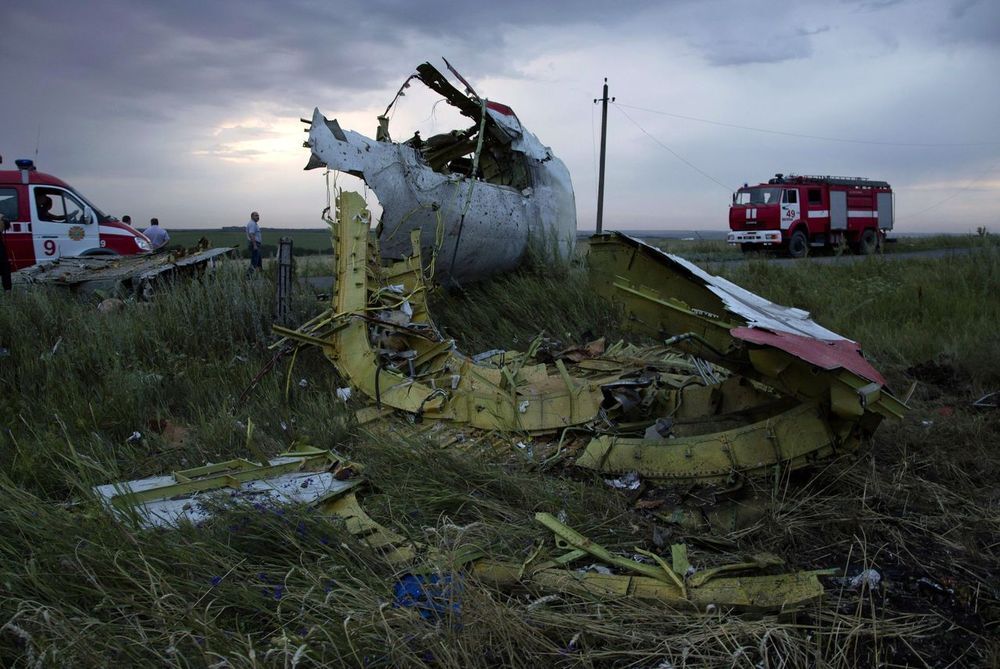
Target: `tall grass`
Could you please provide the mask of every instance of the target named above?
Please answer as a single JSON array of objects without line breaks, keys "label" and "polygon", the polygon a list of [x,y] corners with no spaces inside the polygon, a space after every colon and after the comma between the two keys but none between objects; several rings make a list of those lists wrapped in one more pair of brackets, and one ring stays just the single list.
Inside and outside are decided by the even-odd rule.
[{"label": "tall grass", "polygon": [[[503,666],[730,667],[989,666],[997,661],[999,523],[993,482],[1000,473],[997,416],[972,412],[947,395],[949,413],[930,394],[918,395],[908,419],[882,428],[861,455],[759,483],[760,520],[749,527],[722,534],[678,529],[604,484],[599,477],[568,469],[544,471],[495,435],[470,435],[465,445],[447,447],[394,422],[370,433],[352,424],[350,408],[334,398],[340,382],[318,351],[301,351],[285,398],[287,359],[262,376],[243,404],[238,399],[268,362],[273,286],[265,277],[247,280],[236,266],[202,282],[183,283],[115,313],[100,313],[92,301],[49,289],[0,296],[0,345],[11,350],[0,362],[0,495],[0,664],[7,666]],[[247,455],[249,421],[253,451],[272,455],[298,442],[337,450],[367,465],[363,505],[375,519],[439,551],[443,558],[415,565],[453,578],[445,594],[458,606],[437,618],[394,603],[392,586],[405,570],[357,542],[339,522],[303,508],[229,508],[201,527],[144,531],[109,517],[90,496],[89,486]],[[838,567],[846,577],[872,567],[884,577],[880,587],[851,591],[843,580],[828,580],[826,601],[792,616],[697,615],[642,601],[487,588],[462,572],[456,557],[471,546],[491,557],[522,562],[553,538],[531,519],[536,510],[563,515],[571,526],[613,550],[629,556],[636,547],[669,553],[668,543],[684,540],[697,567],[759,551],[777,552],[794,568]],[[986,331],[986,281],[997,283],[996,252],[943,265],[865,262],[851,267],[737,268],[748,287],[814,311],[823,323],[858,339],[882,361],[907,366],[917,352],[973,371],[984,383],[1000,370],[974,333]],[[618,310],[590,296],[576,268],[536,268],[433,299],[432,313],[465,351],[520,345],[542,332],[569,343],[600,335],[617,336]],[[916,286],[924,286],[923,309],[890,303]],[[302,321],[324,306],[300,294],[293,313]],[[970,331],[963,334],[948,315],[957,310]],[[714,491],[672,491],[709,499]],[[700,546],[729,546],[723,557]],[[166,424],[188,430],[183,441]]]},{"label": "tall grass", "polygon": [[1000,300],[996,295],[1000,280],[1000,246],[981,242],[968,257],[918,258],[902,261],[871,257],[851,265],[833,265],[807,262],[780,265],[758,260],[743,264],[713,266],[713,271],[778,303],[807,308],[820,323],[863,344],[865,352],[880,364],[904,368],[927,362],[943,362],[956,367],[975,386],[995,384],[1000,378]]}]

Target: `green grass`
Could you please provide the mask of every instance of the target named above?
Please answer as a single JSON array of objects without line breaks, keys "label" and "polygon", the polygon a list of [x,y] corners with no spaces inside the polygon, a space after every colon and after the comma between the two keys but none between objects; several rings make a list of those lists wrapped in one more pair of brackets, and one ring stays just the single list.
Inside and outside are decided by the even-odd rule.
[{"label": "green grass", "polygon": [[914,258],[902,261],[872,257],[845,266],[805,261],[783,265],[754,260],[740,264],[712,266],[723,276],[778,303],[808,309],[820,323],[863,344],[867,354],[883,367],[902,368],[928,362],[948,364],[960,372],[971,387],[987,387],[1000,381],[1000,303],[995,292],[1000,283],[1000,247],[981,241],[969,256],[939,259]]},{"label": "green grass", "polygon": [[[670,253],[701,262],[720,262],[752,258],[757,254],[746,255],[737,247],[720,240],[684,240],[651,238],[647,241],[654,246]],[[883,253],[892,254],[943,249],[970,248],[990,244],[997,245],[1000,241],[996,235],[946,235],[942,234],[916,237],[894,237],[893,241],[884,245]],[[841,252],[836,249],[820,250],[811,249],[810,254],[831,255],[839,252],[850,253],[849,249]],[[778,251],[767,252],[777,256]]]},{"label": "green grass", "polygon": [[[327,254],[333,250],[329,231],[318,229],[290,229],[262,228],[263,250],[264,256],[273,256],[282,237],[291,238],[293,245],[293,250],[296,255]],[[190,229],[186,230],[168,230],[171,238],[168,248],[189,248],[198,244],[202,238],[207,238],[212,246],[222,246],[237,247],[242,254],[246,255],[247,242],[245,233],[240,229]]]},{"label": "green grass", "polygon": [[941,235],[909,236],[896,237],[894,242],[885,245],[886,253],[944,249],[977,247],[986,244],[997,245],[1000,241],[996,235],[984,234],[965,234],[949,235],[939,234]]},{"label": "green grass", "polygon": [[[969,257],[887,263],[877,258],[846,266],[744,264],[725,267],[726,276],[769,297],[813,311],[821,323],[861,341],[898,388],[918,379],[912,410],[901,423],[883,425],[859,455],[759,484],[764,513],[759,523],[724,537],[736,545],[728,557],[763,551],[778,553],[794,568],[878,569],[886,587],[858,594],[828,579],[826,601],[795,617],[699,616],[648,603],[561,595],[539,604],[539,592],[492,590],[465,578],[459,593],[461,617],[434,623],[391,603],[397,569],[359,543],[337,522],[303,509],[231,509],[204,526],[173,531],[140,531],[112,520],[90,499],[89,487],[247,455],[247,421],[253,421],[252,449],[272,455],[297,443],[335,449],[365,464],[372,484],[362,498],[372,517],[441,550],[446,557],[432,568],[458,574],[448,557],[470,546],[518,562],[552,537],[530,519],[535,511],[562,512],[571,526],[626,556],[637,546],[658,551],[654,537],[687,541],[698,566],[720,559],[697,544],[709,536],[671,528],[592,476],[570,470],[542,472],[531,460],[484,443],[446,449],[424,439],[373,437],[356,428],[334,390],[343,384],[317,349],[302,352],[290,373],[292,394],[285,399],[286,359],[238,401],[268,361],[274,283],[267,275],[246,280],[242,262],[224,264],[216,276],[161,291],[151,304],[129,302],[120,313],[100,314],[94,301],[43,288],[0,296],[0,344],[11,351],[0,363],[0,483],[5,505],[0,524],[0,664],[7,666],[567,666],[716,667],[995,666],[1000,658],[996,481],[1000,475],[1000,415],[972,410],[968,402],[1000,382],[1000,341],[997,337],[1000,250],[986,246]],[[541,332],[566,344],[605,334],[617,338],[617,309],[590,296],[577,270],[537,268],[432,299],[433,316],[468,352],[525,344]],[[300,323],[324,307],[299,290],[292,313]],[[190,430],[182,443],[163,428],[164,422]]]}]

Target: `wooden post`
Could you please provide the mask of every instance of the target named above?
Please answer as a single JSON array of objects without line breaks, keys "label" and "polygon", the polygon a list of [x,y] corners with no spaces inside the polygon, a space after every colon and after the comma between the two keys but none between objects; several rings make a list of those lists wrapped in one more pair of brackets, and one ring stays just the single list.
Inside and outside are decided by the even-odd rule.
[{"label": "wooden post", "polygon": [[288,324],[292,283],[292,271],[293,243],[290,237],[282,237],[279,242],[278,255],[278,266],[275,321],[283,326]]},{"label": "wooden post", "polygon": [[596,233],[601,235],[603,228],[604,189],[605,179],[606,142],[607,130],[607,108],[609,100],[614,102],[614,97],[609,98],[608,93],[609,91],[607,81],[605,77],[603,88],[603,97],[600,99],[595,99],[593,103],[602,102],[601,148],[600,153],[598,195],[598,199],[596,221]]}]

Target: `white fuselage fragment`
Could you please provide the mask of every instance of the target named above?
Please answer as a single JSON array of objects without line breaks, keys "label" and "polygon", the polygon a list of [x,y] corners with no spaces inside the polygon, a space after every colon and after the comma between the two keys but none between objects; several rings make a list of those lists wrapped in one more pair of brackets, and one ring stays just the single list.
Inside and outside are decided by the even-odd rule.
[{"label": "white fuselage fragment", "polygon": [[[314,113],[308,141],[313,154],[329,168],[358,174],[371,187],[383,208],[380,242],[383,258],[397,259],[410,255],[410,231],[420,229],[424,258],[436,252],[436,277],[443,282],[463,282],[514,269],[522,262],[530,244],[568,258],[575,244],[576,224],[575,200],[570,175],[565,165],[524,128],[511,144],[512,149],[524,155],[533,186],[522,191],[456,174],[442,174],[431,169],[417,151],[408,145],[377,141],[344,129],[339,138],[317,108]],[[460,238],[456,254],[456,239]]]}]

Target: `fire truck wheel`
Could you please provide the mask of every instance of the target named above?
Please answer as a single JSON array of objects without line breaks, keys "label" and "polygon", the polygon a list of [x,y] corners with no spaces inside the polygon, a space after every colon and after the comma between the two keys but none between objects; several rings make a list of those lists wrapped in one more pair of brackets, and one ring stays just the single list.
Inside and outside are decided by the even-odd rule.
[{"label": "fire truck wheel", "polygon": [[874,229],[868,228],[863,231],[858,246],[859,250],[862,255],[871,255],[877,251],[878,243],[878,236]]},{"label": "fire truck wheel", "polygon": [[809,248],[806,234],[801,230],[797,230],[792,235],[788,243],[788,251],[790,256],[794,258],[803,258],[807,256]]}]

